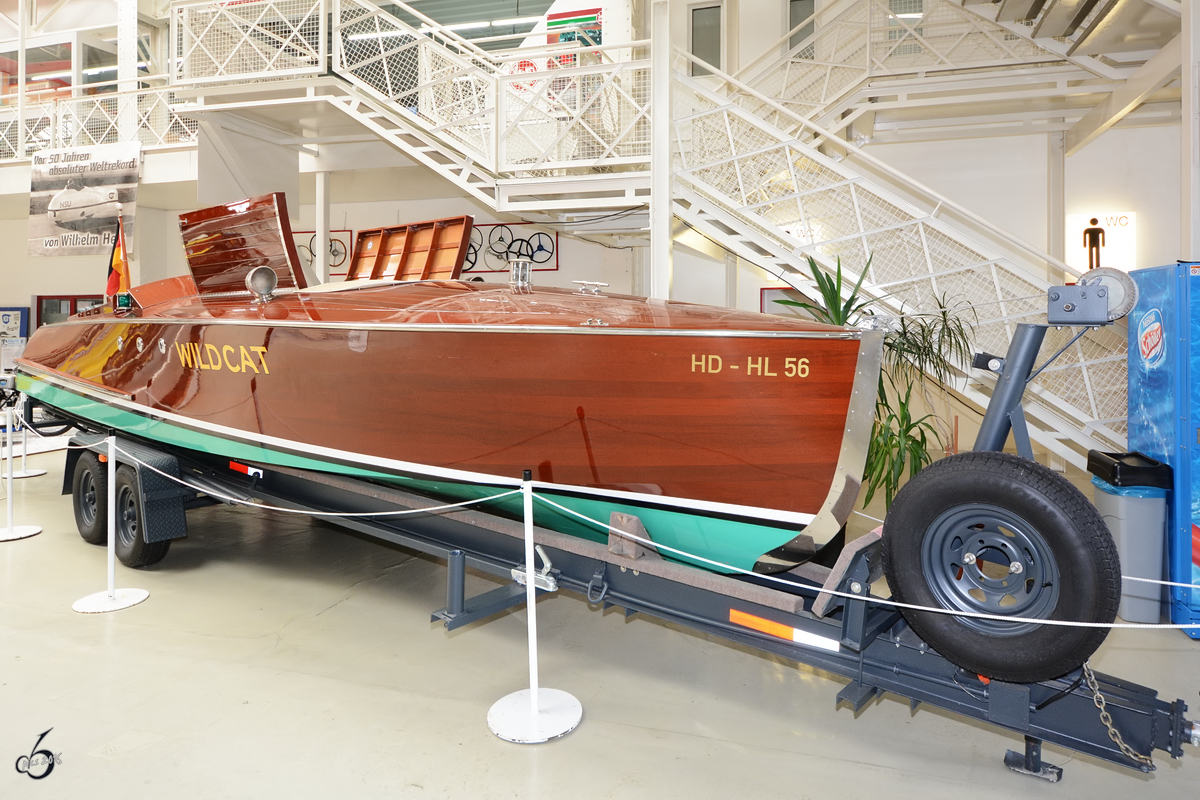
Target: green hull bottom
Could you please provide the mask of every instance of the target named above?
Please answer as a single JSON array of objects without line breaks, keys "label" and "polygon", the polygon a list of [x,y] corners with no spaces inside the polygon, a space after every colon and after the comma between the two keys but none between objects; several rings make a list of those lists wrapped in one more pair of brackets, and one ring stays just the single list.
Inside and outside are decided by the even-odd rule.
[{"label": "green hull bottom", "polygon": [[[28,375],[18,375],[19,390],[52,407],[100,426],[155,442],[236,460],[357,477],[390,484],[419,493],[456,502],[491,497],[509,488],[398,475],[366,467],[331,461],[238,440],[153,418],[65,390]],[[652,507],[593,497],[543,492],[546,497],[576,513],[606,525],[612,512],[623,512],[639,517],[655,543],[743,570],[751,570],[760,556],[794,539],[799,527],[765,525],[742,520],[708,516],[683,510]],[[608,529],[580,520],[535,499],[534,520],[538,526],[601,543],[608,541]],[[511,518],[522,518],[522,497],[515,495],[500,500],[484,502],[474,507]],[[732,572],[725,568],[664,551],[662,555],[716,572]]]}]

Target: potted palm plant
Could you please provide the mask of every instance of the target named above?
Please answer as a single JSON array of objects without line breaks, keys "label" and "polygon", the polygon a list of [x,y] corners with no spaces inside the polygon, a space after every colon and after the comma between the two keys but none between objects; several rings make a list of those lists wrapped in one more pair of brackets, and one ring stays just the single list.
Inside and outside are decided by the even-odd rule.
[{"label": "potted palm plant", "polygon": [[[943,385],[951,379],[956,365],[969,363],[971,352],[970,328],[949,304],[948,297],[939,297],[937,311],[900,316],[885,327],[883,366],[880,375],[875,415],[863,479],[866,488],[865,503],[870,503],[877,492],[883,491],[885,506],[889,506],[905,477],[911,477],[933,460],[935,448],[941,447],[944,441],[935,414],[917,412],[918,399],[926,400],[922,407],[928,407],[932,398],[930,381]],[[872,302],[859,294],[870,264],[869,258],[856,284],[848,289],[839,258],[832,276],[821,270],[810,255],[808,265],[818,291],[814,303],[783,299],[775,302],[804,309],[818,321],[841,326],[857,326],[872,316],[868,307]]]}]

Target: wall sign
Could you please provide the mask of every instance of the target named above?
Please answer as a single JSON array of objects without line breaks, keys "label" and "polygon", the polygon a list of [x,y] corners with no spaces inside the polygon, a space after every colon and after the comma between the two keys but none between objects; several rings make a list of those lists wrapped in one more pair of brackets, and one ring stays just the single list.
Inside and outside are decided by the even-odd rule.
[{"label": "wall sign", "polygon": [[32,155],[28,244],[29,255],[36,256],[91,255],[109,254],[112,249],[119,204],[124,226],[127,253],[133,249],[135,208],[140,165],[140,142],[131,142],[87,147],[38,151]]},{"label": "wall sign", "polygon": [[1067,215],[1065,227],[1065,260],[1068,265],[1082,271],[1103,267],[1129,271],[1139,268],[1136,247],[1136,213],[1128,211],[1097,211]]}]

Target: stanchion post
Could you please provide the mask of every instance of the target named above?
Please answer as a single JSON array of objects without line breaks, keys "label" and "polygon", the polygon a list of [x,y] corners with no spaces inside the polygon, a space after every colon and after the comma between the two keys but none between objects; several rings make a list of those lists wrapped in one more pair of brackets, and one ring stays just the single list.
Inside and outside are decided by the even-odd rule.
[{"label": "stanchion post", "polygon": [[[27,455],[28,443],[27,438],[28,428],[23,413],[18,416],[22,435],[21,448],[21,470],[15,471],[15,464],[10,456],[8,463],[7,473],[18,479],[45,475],[47,470],[37,469],[31,470],[27,468]],[[23,411],[28,400],[27,395],[21,395],[21,406]],[[12,436],[10,424],[9,436]]]},{"label": "stanchion post", "polygon": [[14,495],[13,480],[14,476],[13,431],[13,410],[11,406],[5,408],[5,419],[6,441],[5,454],[8,467],[6,474],[7,512],[7,526],[0,531],[0,541],[12,541],[31,537],[41,532],[41,527],[30,525],[16,526],[14,522]]},{"label": "stanchion post", "polygon": [[526,576],[526,597],[528,617],[528,651],[530,688],[529,692],[530,714],[532,718],[537,718],[539,707],[538,699],[539,687],[537,641],[535,555],[533,528],[533,494],[531,476],[531,471],[527,470],[523,473],[522,487]]},{"label": "stanchion post", "polygon": [[524,508],[525,579],[528,622],[529,689],[511,693],[493,704],[488,714],[488,724],[493,733],[505,740],[522,744],[536,744],[560,737],[574,729],[581,720],[582,708],[578,700],[567,692],[555,689],[544,689],[539,686],[537,642],[535,549],[534,537],[532,472],[525,469],[521,488]]},{"label": "stanchion post", "polygon": [[109,601],[115,601],[116,597],[115,580],[115,546],[117,537],[116,522],[116,470],[117,466],[116,447],[116,436],[109,436],[107,443],[107,517],[106,521],[107,531],[107,588]]},{"label": "stanchion post", "polygon": [[118,537],[117,524],[117,501],[116,488],[117,466],[117,443],[115,435],[107,438],[107,538],[107,590],[78,599],[71,607],[78,613],[100,613],[120,610],[140,603],[148,598],[149,592],[142,589],[115,589],[116,542]]}]

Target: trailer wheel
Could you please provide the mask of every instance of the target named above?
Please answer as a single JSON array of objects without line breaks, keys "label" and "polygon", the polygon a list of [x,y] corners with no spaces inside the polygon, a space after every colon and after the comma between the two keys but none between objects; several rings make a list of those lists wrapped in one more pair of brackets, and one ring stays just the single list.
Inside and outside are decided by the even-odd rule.
[{"label": "trailer wheel", "polygon": [[152,565],[162,560],[166,556],[171,540],[151,543],[145,542],[141,512],[140,493],[136,474],[130,466],[122,466],[117,469],[115,492],[116,496],[116,556],[124,565],[135,568]]},{"label": "trailer wheel", "polygon": [[101,545],[107,544],[107,468],[93,452],[83,452],[75,464],[72,480],[72,500],[76,524],[81,537],[90,544]]},{"label": "trailer wheel", "polygon": [[[1119,559],[1111,534],[1095,507],[1069,481],[1035,462],[1000,452],[971,452],[948,457],[925,468],[898,493],[885,521],[882,544],[884,570],[895,599],[904,603],[1005,617],[1107,623],[1114,621],[1121,592]],[[1083,628],[967,617],[902,609],[905,619],[926,642],[954,664],[980,675],[1012,682],[1034,682],[1058,677],[1083,664],[1107,636],[1108,628]]]}]

